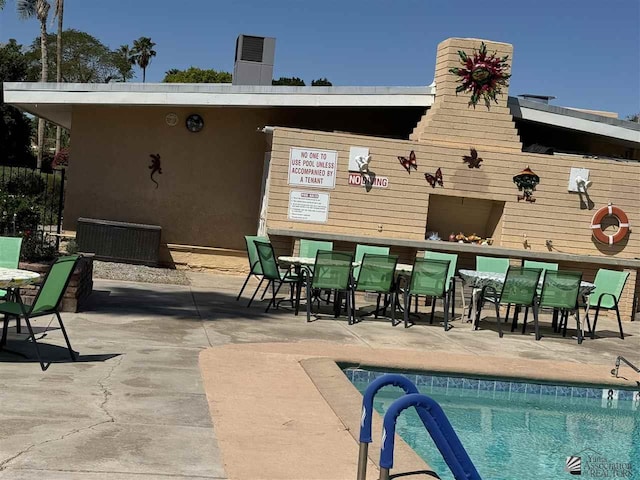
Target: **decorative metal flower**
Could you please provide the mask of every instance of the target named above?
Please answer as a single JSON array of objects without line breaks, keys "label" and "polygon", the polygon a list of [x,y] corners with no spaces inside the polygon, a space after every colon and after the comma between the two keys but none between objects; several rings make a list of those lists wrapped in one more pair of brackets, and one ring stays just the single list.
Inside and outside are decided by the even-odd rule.
[{"label": "decorative metal flower", "polygon": [[453,68],[448,71],[460,77],[458,80],[461,84],[456,89],[456,93],[467,92],[471,92],[471,97],[469,101],[469,105],[475,107],[482,97],[486,105],[489,109],[491,100],[497,103],[497,95],[502,93],[501,86],[508,86],[508,80],[511,75],[505,72],[509,69],[508,59],[508,55],[501,58],[496,57],[496,53],[488,55],[486,46],[483,41],[478,52],[474,50],[472,58],[462,51],[458,51],[462,68]]}]

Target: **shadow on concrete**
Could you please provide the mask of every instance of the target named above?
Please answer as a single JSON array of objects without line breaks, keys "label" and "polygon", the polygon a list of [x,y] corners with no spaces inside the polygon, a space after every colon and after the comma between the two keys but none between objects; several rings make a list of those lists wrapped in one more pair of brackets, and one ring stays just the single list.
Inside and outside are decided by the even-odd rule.
[{"label": "shadow on concrete", "polygon": [[[175,288],[164,288],[154,285],[147,287],[142,284],[122,284],[105,289],[101,288],[93,291],[82,312],[124,316],[141,315],[147,317],[158,316],[180,320],[192,320],[214,321],[220,319],[235,319],[249,321],[257,321],[273,317],[291,316],[294,311],[289,302],[289,292],[285,291],[278,295],[277,301],[282,303],[278,309],[271,308],[268,312],[264,312],[270,300],[267,294],[263,300],[257,295],[251,307],[247,307],[251,295],[246,295],[236,301],[237,292],[226,290],[211,291],[201,290],[191,290],[187,287]],[[299,317],[306,316],[306,305],[303,297],[300,307]]]},{"label": "shadow on concrete", "polygon": [[[48,333],[58,329],[50,328],[45,331],[45,327],[34,327],[34,331],[38,344],[40,355],[46,366],[54,363],[80,363],[103,362],[112,358],[122,355],[121,353],[116,353],[89,355],[81,355],[74,350],[76,357],[75,362],[71,359],[66,346],[62,346],[46,343],[47,339]],[[10,327],[7,344],[0,349],[0,363],[38,363],[34,344],[29,339],[27,334],[23,333],[19,334],[15,333],[15,327]],[[60,336],[62,339],[62,334],[60,331]]]}]

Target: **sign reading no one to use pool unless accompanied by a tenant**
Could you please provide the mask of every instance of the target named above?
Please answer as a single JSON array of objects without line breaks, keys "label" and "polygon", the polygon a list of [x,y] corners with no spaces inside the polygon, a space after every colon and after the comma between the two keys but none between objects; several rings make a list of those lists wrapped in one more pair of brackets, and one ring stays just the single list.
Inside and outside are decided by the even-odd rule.
[{"label": "sign reading no one to use pool unless accompanied by a tenant", "polygon": [[291,147],[290,152],[288,174],[288,184],[291,185],[315,188],[335,188],[335,183],[337,164],[337,151],[317,150]]}]

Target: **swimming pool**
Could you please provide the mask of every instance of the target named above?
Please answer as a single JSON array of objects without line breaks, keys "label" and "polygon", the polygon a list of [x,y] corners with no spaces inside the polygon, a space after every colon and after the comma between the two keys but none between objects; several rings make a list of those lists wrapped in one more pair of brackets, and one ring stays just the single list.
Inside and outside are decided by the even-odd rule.
[{"label": "swimming pool", "polygon": [[[505,380],[453,377],[424,374],[405,374],[420,390],[440,403],[483,479],[488,480],[530,480],[573,478],[566,469],[568,464],[575,465],[579,462],[574,457],[579,457],[583,478],[617,478],[640,479],[640,392],[602,388],[590,388],[518,382]],[[444,480],[453,478],[414,409],[409,409],[398,418],[397,432]],[[362,393],[370,382],[386,372],[346,369],[345,374]],[[375,396],[374,408],[382,414],[402,392],[397,388],[385,387]],[[379,448],[379,432],[374,432],[375,449]]]}]

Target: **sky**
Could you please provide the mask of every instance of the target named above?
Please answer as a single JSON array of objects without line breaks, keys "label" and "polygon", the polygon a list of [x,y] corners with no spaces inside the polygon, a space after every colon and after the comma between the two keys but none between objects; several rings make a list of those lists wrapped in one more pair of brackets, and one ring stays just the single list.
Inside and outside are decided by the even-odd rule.
[{"label": "sky", "polygon": [[[293,0],[126,0],[65,0],[64,27],[86,31],[113,49],[143,36],[152,37],[157,55],[147,69],[147,82],[160,82],[168,69],[193,66],[233,72],[236,37],[240,34],[276,37],[274,77],[298,76],[309,85],[314,78],[326,77],[336,86],[417,86],[430,84],[434,76],[435,55],[438,43],[450,37],[471,37],[510,43],[514,46],[510,95],[528,94],[551,95],[557,97],[551,104],[617,112],[622,118],[640,111],[640,0],[325,0],[321,1]],[[15,0],[8,0],[4,10],[0,14],[0,44],[12,38],[28,46],[40,33],[37,20],[20,20],[15,13]],[[141,81],[142,74],[138,71],[134,81]],[[49,29],[55,31],[55,23],[51,19]]]}]

